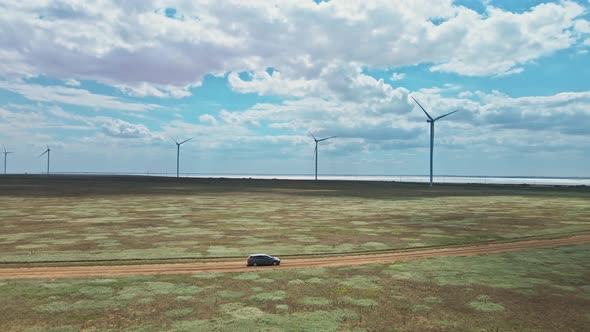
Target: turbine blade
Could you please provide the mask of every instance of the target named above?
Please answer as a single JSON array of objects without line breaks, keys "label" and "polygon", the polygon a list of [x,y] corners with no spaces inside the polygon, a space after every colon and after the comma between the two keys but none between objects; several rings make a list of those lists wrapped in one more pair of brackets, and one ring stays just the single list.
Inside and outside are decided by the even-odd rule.
[{"label": "turbine blade", "polygon": [[414,100],[423,111],[430,120],[434,120],[422,106],[413,96],[411,98]]},{"label": "turbine blade", "polygon": [[316,142],[318,141],[316,137],[311,133],[310,134],[314,139]]},{"label": "turbine blade", "polygon": [[179,143],[178,144],[180,145],[185,143],[193,139],[195,137],[192,137]]},{"label": "turbine blade", "polygon": [[458,112],[458,110],[455,110],[455,111],[442,115],[434,119],[433,121],[435,121],[447,116],[452,114]]},{"label": "turbine blade", "polygon": [[4,145],[3,146],[4,151],[6,154],[6,149]]},{"label": "turbine blade", "polygon": [[47,154],[49,150],[50,149],[46,150],[40,155],[39,155],[38,159],[39,158],[46,154],[46,152]]},{"label": "turbine blade", "polygon": [[327,140],[338,137],[336,136],[333,136],[329,137],[318,140],[318,142]]}]

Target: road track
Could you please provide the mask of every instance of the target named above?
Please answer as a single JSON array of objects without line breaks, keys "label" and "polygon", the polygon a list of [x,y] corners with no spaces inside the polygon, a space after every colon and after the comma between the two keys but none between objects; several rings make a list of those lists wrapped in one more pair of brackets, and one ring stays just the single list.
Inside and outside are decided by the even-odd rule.
[{"label": "road track", "polygon": [[284,259],[279,267],[245,267],[245,261],[227,261],[195,263],[157,264],[101,266],[34,267],[30,268],[0,268],[0,279],[25,279],[40,278],[47,279],[70,278],[103,277],[143,275],[159,275],[190,274],[208,272],[241,272],[280,269],[294,269],[314,267],[334,267],[351,266],[376,263],[391,263],[401,261],[436,257],[459,256],[473,256],[521,251],[529,249],[549,248],[588,243],[590,242],[590,234],[585,234],[551,239],[539,239],[502,243],[495,243],[436,249],[427,249],[365,255],[359,255]]}]

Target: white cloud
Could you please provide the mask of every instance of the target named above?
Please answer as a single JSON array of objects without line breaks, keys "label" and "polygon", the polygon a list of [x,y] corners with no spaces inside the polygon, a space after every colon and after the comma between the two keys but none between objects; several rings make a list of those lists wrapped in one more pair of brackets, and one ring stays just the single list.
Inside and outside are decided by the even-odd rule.
[{"label": "white cloud", "polygon": [[[218,75],[227,72],[253,71],[255,75],[253,82],[234,81],[237,90],[284,95],[290,88],[296,97],[312,90],[323,69],[334,65],[354,63],[357,67],[385,68],[422,63],[433,63],[432,70],[479,76],[517,73],[524,64],[556,51],[569,48],[588,35],[588,22],[581,17],[585,8],[572,1],[543,4],[522,13],[512,13],[488,6],[486,16],[453,4],[453,0],[429,0],[394,2],[383,0],[361,3],[349,0],[323,2],[318,5],[311,1],[287,0],[279,2],[261,1],[164,1],[155,0],[127,3],[110,1],[90,2],[29,1],[25,3],[1,2],[0,30],[4,31],[0,52],[3,61],[0,65],[0,76],[10,78],[44,75],[64,79],[92,80],[118,87],[126,93],[137,96],[182,97],[189,94],[188,87],[199,85],[206,74]],[[165,17],[162,8],[173,7],[178,11],[175,18]],[[275,68],[281,77],[263,73],[267,67]],[[431,20],[443,20],[436,26]]]},{"label": "white cloud", "polygon": [[477,18],[468,13],[468,18],[460,19],[461,13],[457,16],[457,22],[447,22],[441,25],[441,30],[445,29],[447,24],[451,29],[455,23],[461,23],[459,29],[464,29],[462,41],[453,48],[447,60],[442,60],[441,64],[431,67],[435,71],[447,71],[472,76],[498,75],[522,72],[517,66],[531,61],[559,50],[568,48],[576,43],[576,39],[572,29],[581,26],[576,18],[584,13],[584,8],[573,2],[565,1],[559,4],[551,3],[538,5],[529,11],[521,14],[516,14],[491,7],[487,7],[487,18]]},{"label": "white cloud", "polygon": [[[161,134],[150,131],[145,125],[132,123],[119,119],[101,116],[85,116],[65,111],[61,107],[55,106],[31,105],[8,105],[8,108],[0,108],[0,128],[4,135],[9,134],[8,137],[18,137],[26,143],[30,141],[29,137],[34,137],[43,130],[56,129],[63,131],[71,130],[93,132],[97,134],[101,133],[113,138],[143,138],[146,142],[153,141],[158,141],[162,139]],[[57,143],[54,138],[48,136],[44,138],[49,140],[49,142],[54,145]],[[77,137],[74,141],[79,141]]]},{"label": "white cloud", "polygon": [[100,108],[131,111],[145,111],[157,108],[160,106],[150,104],[130,103],[122,101],[115,97],[103,95],[95,94],[83,89],[77,89],[60,86],[44,86],[33,84],[27,84],[19,82],[14,82],[0,81],[0,88],[21,94],[26,98],[33,101],[61,103],[88,107],[93,108]]},{"label": "white cloud", "polygon": [[470,91],[463,91],[458,94],[458,97],[463,98],[469,98],[475,95],[474,94],[474,93]]},{"label": "white cloud", "polygon": [[222,110],[219,112],[219,116],[226,124],[235,125],[243,125],[259,127],[260,125],[259,119],[255,119],[247,114],[243,112],[230,112],[226,110]]},{"label": "white cloud", "polygon": [[[531,96],[514,98],[497,91],[486,93],[479,91],[467,93],[462,92],[460,98],[442,97],[442,93],[433,93],[421,91],[414,94],[427,110],[434,112],[433,116],[458,109],[462,111],[453,116],[453,122],[459,122],[473,128],[486,128],[490,130],[497,128],[522,130],[530,133],[541,131],[553,135],[589,135],[590,129],[585,124],[590,122],[590,91],[580,92],[567,92],[546,96]],[[485,137],[484,133],[472,134],[476,136]],[[416,105],[414,114],[419,110]]]},{"label": "white cloud", "polygon": [[141,124],[134,124],[118,119],[109,119],[103,123],[102,128],[103,131],[106,135],[119,138],[139,138],[151,136],[151,133],[148,128]]},{"label": "white cloud", "polygon": [[228,81],[233,90],[243,93],[257,93],[263,95],[271,95],[292,96],[301,97],[307,95],[313,94],[318,87],[319,83],[317,80],[295,79],[282,79],[280,71],[273,71],[271,75],[266,71],[255,71],[251,76],[251,80],[242,80],[237,73],[233,72],[228,76]]},{"label": "white cloud", "polygon": [[19,78],[33,76],[36,70],[32,65],[27,64],[21,53],[15,50],[11,49],[0,49],[0,57],[3,61],[0,61],[0,78],[3,77],[10,79],[17,79]]},{"label": "white cloud", "polygon": [[199,121],[202,123],[208,123],[214,125],[216,125],[218,122],[215,117],[209,114],[204,114],[199,116]]},{"label": "white cloud", "polygon": [[391,81],[396,81],[403,80],[406,76],[406,74],[404,73],[400,73],[394,72],[390,78]]},{"label": "white cloud", "polygon": [[[423,89],[412,93],[434,117],[455,110],[459,112],[437,124],[437,146],[448,149],[477,149],[490,152],[526,151],[534,148],[539,151],[560,150],[571,150],[583,145],[584,137],[590,134],[590,129],[585,124],[590,123],[590,92],[571,92],[539,97],[535,96],[515,98],[498,92],[463,91],[458,86],[446,85],[440,88]],[[257,104],[242,112],[222,112],[220,123],[216,127],[221,132],[221,126],[235,126],[232,128],[250,128],[251,132],[246,131],[239,134],[227,133],[225,139],[235,143],[260,138],[259,128],[266,127],[283,130],[299,136],[303,133],[313,132],[317,136],[339,136],[339,140],[333,143],[341,153],[352,153],[352,147],[362,143],[364,153],[377,150],[413,150],[427,147],[428,128],[423,112],[412,102],[412,106],[407,105],[407,95],[396,99],[410,109],[410,113],[406,110],[375,113],[361,103],[338,98],[338,94],[328,90],[333,95],[329,98],[313,97],[285,101],[279,104]]]},{"label": "white cloud", "polygon": [[583,20],[576,20],[574,24],[575,28],[575,30],[581,33],[586,33],[586,34],[590,33],[590,22]]},{"label": "white cloud", "polygon": [[46,122],[47,118],[42,114],[38,112],[29,112],[11,111],[7,109],[0,107],[0,124],[6,129],[17,127],[30,127],[32,124],[36,128],[47,127]]},{"label": "white cloud", "polygon": [[81,85],[82,84],[78,81],[74,79],[66,79],[64,80],[64,84],[65,84],[69,86],[76,86],[76,87]]},{"label": "white cloud", "polygon": [[162,98],[172,97],[173,98],[180,98],[190,96],[189,88],[199,86],[200,82],[193,85],[189,85],[182,87],[178,87],[171,85],[158,85],[150,84],[146,82],[142,82],[137,84],[131,85],[117,85],[115,86],[128,95],[137,97],[154,96]]}]

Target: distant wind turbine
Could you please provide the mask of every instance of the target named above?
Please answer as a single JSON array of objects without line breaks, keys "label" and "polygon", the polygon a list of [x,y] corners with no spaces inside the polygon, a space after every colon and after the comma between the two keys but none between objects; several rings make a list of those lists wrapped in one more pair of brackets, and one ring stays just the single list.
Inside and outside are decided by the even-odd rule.
[{"label": "distant wind turbine", "polygon": [[434,133],[434,125],[436,121],[447,116],[452,114],[458,112],[458,110],[445,114],[435,118],[432,118],[428,113],[417,100],[413,97],[412,98],[416,103],[421,108],[428,118],[426,123],[430,123],[430,186],[434,185],[433,184],[433,155]]},{"label": "distant wind turbine", "polygon": [[333,136],[321,139],[317,139],[313,134],[311,134],[315,142],[315,149],[314,153],[315,163],[315,180],[317,180],[318,162],[318,142],[324,141],[330,139],[337,137],[338,136]]},{"label": "distant wind turbine", "polygon": [[179,177],[179,164],[180,146],[183,144],[193,139],[194,138],[190,138],[188,139],[183,141],[179,143],[180,142],[175,141],[175,142],[177,146],[177,177]]},{"label": "distant wind turbine", "polygon": [[15,152],[10,152],[6,150],[5,146],[3,146],[4,152],[4,173],[6,176],[7,172],[7,155]]},{"label": "distant wind turbine", "polygon": [[47,175],[49,175],[50,163],[50,152],[51,150],[48,145],[47,148],[39,157],[39,158],[46,154],[47,154]]}]

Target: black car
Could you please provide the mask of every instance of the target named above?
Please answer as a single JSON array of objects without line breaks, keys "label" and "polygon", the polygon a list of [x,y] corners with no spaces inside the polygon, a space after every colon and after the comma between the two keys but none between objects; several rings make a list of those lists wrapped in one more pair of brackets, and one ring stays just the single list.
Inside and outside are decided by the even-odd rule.
[{"label": "black car", "polygon": [[254,254],[249,256],[248,257],[247,262],[247,266],[254,266],[273,265],[280,265],[280,259],[277,257],[272,256],[264,254]]}]

